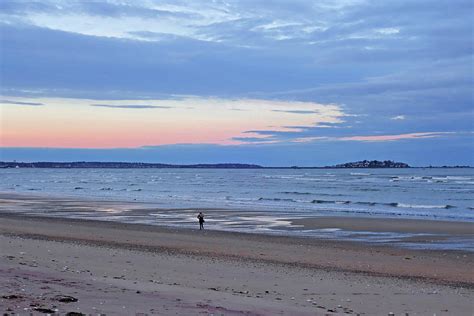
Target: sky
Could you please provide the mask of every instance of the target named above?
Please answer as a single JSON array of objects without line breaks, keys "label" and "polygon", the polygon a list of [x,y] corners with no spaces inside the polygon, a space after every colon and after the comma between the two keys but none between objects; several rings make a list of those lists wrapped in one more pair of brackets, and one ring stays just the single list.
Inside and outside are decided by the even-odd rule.
[{"label": "sky", "polygon": [[438,165],[474,165],[474,114],[473,3],[469,0],[401,0],[397,1],[345,0],[212,1],[208,0],[25,1],[0,1],[0,161],[134,161],[184,164],[195,163],[253,163],[269,166],[319,166],[366,159],[403,161],[415,166]]}]

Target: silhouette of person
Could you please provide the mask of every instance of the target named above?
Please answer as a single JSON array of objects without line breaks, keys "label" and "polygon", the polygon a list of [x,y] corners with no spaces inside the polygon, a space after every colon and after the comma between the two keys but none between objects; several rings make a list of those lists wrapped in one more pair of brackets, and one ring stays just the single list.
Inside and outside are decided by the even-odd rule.
[{"label": "silhouette of person", "polygon": [[204,222],[205,222],[204,218],[204,214],[201,212],[200,211],[197,217],[199,222],[200,230],[203,230],[204,228]]}]

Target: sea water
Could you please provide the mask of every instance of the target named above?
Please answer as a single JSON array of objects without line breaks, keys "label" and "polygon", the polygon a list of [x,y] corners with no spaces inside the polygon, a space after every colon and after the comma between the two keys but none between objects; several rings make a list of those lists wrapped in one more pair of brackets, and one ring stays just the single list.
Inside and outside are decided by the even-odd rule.
[{"label": "sea water", "polygon": [[[291,225],[291,219],[322,216],[363,216],[474,222],[474,169],[465,168],[353,169],[37,169],[0,169],[0,191],[50,196],[65,196],[110,201],[135,201],[156,205],[157,209],[175,209],[174,212],[151,211],[147,213],[140,213],[140,217],[96,214],[100,219],[184,226],[195,225],[195,209],[206,208],[239,211],[238,215],[226,216],[226,212],[209,219],[215,229],[245,231],[257,231],[267,233],[287,233],[296,231],[300,234],[325,233],[321,230],[316,232],[280,229]],[[62,215],[74,217],[74,212]],[[336,230],[326,232],[335,235]]]}]

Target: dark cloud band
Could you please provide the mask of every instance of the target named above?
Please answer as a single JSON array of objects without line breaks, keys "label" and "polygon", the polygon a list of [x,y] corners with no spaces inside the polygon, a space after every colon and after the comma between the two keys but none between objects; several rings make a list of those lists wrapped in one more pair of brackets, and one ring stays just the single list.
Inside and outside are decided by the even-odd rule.
[{"label": "dark cloud band", "polygon": [[0,100],[0,103],[5,104],[19,105],[28,106],[41,106],[45,105],[43,103],[29,102],[12,101],[8,100]]}]

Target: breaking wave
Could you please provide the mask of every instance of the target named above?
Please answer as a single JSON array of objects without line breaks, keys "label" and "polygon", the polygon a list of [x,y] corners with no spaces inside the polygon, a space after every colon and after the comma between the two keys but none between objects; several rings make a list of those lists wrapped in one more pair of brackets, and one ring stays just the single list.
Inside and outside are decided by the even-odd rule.
[{"label": "breaking wave", "polygon": [[408,204],[396,202],[388,203],[373,202],[357,201],[347,201],[327,200],[314,200],[310,203],[317,204],[353,204],[370,206],[383,205],[393,207],[405,208],[424,209],[451,209],[457,207],[452,205],[446,204],[448,205],[428,205],[412,204]]},{"label": "breaking wave", "polygon": [[272,201],[279,202],[277,201],[288,202],[298,202],[292,199],[278,198],[265,198],[261,197],[257,200],[262,201]]}]

